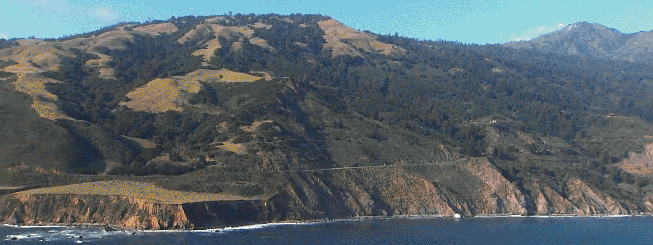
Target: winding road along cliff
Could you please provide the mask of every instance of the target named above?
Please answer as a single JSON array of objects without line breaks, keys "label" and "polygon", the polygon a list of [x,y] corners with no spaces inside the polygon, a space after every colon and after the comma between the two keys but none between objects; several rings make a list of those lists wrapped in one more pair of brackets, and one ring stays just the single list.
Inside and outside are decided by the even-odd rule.
[{"label": "winding road along cliff", "polygon": [[[225,194],[199,193],[166,190],[147,183],[123,181],[106,181],[27,190],[0,196],[0,220],[8,224],[40,225],[55,224],[105,224],[126,229],[199,229],[291,220],[307,220],[327,218],[344,218],[361,216],[428,215],[452,217],[457,213],[467,216],[486,215],[552,215],[559,214],[580,215],[649,213],[653,203],[649,198],[641,201],[639,206],[634,201],[618,199],[595,190],[580,180],[570,181],[561,188],[538,183],[534,185],[536,191],[526,191],[504,178],[495,166],[485,158],[471,158],[448,163],[419,166],[395,166],[348,169],[330,169],[310,171],[286,171],[282,174],[275,195],[248,198]],[[455,178],[463,180],[465,184],[456,184]]]}]

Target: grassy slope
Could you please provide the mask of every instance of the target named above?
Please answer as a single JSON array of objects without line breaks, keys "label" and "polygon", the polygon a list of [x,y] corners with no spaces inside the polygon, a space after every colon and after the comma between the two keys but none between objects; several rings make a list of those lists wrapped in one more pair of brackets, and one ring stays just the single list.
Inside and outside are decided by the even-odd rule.
[{"label": "grassy slope", "polygon": [[123,196],[141,199],[148,201],[165,204],[177,204],[197,202],[235,200],[241,200],[252,199],[224,193],[219,194],[213,193],[201,193],[180,191],[166,190],[148,183],[129,181],[102,181],[100,182],[95,182],[43,188],[28,190],[15,193],[22,199],[35,194],[64,194],[87,195],[100,195]]}]

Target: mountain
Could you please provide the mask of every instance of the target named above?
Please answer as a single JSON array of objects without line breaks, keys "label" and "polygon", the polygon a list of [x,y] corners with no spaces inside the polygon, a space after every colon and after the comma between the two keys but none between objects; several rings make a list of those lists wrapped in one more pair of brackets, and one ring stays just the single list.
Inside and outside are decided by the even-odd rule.
[{"label": "mountain", "polygon": [[[650,160],[653,143],[653,80],[650,66],[644,64],[514,49],[497,45],[468,45],[445,41],[427,41],[355,30],[325,15],[237,15],[189,16],[143,23],[122,23],[96,31],[57,39],[16,39],[0,42],[0,138],[0,191],[0,221],[13,224],[105,224],[125,228],[150,229],[195,229],[264,222],[400,215],[529,215],[568,214],[579,215],[652,213],[653,207]],[[606,55],[618,48],[621,36],[613,30],[589,24],[583,27],[604,41],[595,43]]]},{"label": "mountain", "polygon": [[560,30],[546,34],[528,41],[517,41],[504,44],[505,46],[520,49],[528,49],[559,54],[574,55],[578,55],[596,58],[603,58],[633,62],[643,62],[649,64],[653,63],[653,54],[650,49],[653,42],[653,31],[627,34],[622,33],[615,29],[604,26],[596,23],[579,22],[567,26]]}]

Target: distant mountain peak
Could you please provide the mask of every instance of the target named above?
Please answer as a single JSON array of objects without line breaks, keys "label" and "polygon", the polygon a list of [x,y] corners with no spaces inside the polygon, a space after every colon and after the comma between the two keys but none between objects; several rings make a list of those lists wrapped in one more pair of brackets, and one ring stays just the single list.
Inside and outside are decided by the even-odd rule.
[{"label": "distant mountain peak", "polygon": [[527,41],[505,43],[505,46],[522,49],[533,49],[551,53],[577,55],[599,58],[606,58],[633,61],[653,62],[653,59],[648,57],[653,57],[653,52],[649,52],[647,48],[653,46],[653,38],[648,32],[644,32],[629,34],[625,34],[616,29],[605,26],[598,23],[592,23],[585,21],[581,21],[568,25],[561,29]]},{"label": "distant mountain peak", "polygon": [[623,35],[622,33],[617,30],[616,29],[605,26],[598,23],[590,23],[586,21],[580,21],[582,22],[577,22],[569,25],[562,29],[560,30],[563,31],[579,31],[581,32],[589,30],[593,30],[605,32],[608,32],[614,35],[615,34],[619,34]]}]

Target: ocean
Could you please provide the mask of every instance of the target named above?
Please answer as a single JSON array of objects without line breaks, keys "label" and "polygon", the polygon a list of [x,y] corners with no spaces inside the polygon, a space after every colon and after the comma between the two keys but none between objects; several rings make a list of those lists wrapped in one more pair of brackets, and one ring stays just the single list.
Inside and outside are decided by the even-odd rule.
[{"label": "ocean", "polygon": [[653,244],[653,217],[643,216],[623,217],[481,217],[457,219],[445,218],[403,218],[343,220],[324,222],[292,224],[271,224],[199,231],[137,232],[106,232],[101,228],[47,227],[20,227],[4,226],[0,227],[1,244],[39,244],[45,242],[49,244],[69,244],[73,243],[94,244],[118,244],[122,245],[135,244],[141,245],[150,244],[296,244],[304,245],[321,244],[527,244]]}]

